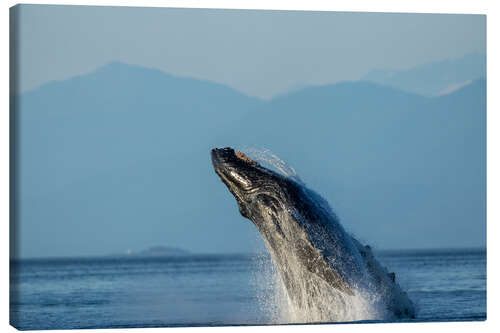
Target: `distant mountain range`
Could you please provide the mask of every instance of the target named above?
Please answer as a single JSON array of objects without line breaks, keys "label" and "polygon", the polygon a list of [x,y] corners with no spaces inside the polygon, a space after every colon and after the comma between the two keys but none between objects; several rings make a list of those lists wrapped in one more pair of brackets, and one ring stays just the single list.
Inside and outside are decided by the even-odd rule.
[{"label": "distant mountain range", "polygon": [[375,70],[366,74],[361,80],[367,81],[389,86],[406,91],[427,96],[437,96],[446,94],[459,89],[479,79],[486,79],[486,55],[481,53],[472,53],[459,58],[429,63],[404,70],[384,69]]},{"label": "distant mountain range", "polygon": [[140,248],[147,244],[178,244],[195,252],[251,252],[259,236],[253,226],[239,215],[235,201],[213,172],[209,156],[210,148],[224,146],[269,148],[293,166],[304,181],[330,201],[346,227],[371,244],[384,248],[485,246],[485,209],[486,103],[485,80],[479,79],[443,96],[427,97],[388,86],[369,82],[346,82],[326,86],[308,87],[269,101],[250,98],[226,86],[204,81],[171,76],[156,70],[119,63],[112,63],[90,74],[47,84],[16,99],[13,104],[19,130],[15,139],[19,148],[18,162],[21,247],[21,256],[36,256],[35,245],[47,252],[42,255],[59,255],[57,248],[69,249],[67,255],[112,253],[121,248]]}]

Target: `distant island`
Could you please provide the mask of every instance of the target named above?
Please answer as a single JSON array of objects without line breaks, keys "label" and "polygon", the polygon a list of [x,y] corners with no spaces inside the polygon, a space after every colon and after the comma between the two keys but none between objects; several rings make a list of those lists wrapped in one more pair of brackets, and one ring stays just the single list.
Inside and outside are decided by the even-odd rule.
[{"label": "distant island", "polygon": [[125,253],[119,254],[112,254],[107,256],[126,256],[141,257],[164,256],[177,256],[188,255],[191,253],[186,250],[174,247],[164,246],[154,246],[147,249],[140,251],[127,250]]}]

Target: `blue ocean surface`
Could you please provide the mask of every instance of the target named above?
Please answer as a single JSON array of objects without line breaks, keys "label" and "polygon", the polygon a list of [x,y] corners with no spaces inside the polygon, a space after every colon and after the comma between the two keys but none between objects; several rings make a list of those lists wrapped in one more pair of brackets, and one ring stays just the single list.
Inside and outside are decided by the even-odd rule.
[{"label": "blue ocean surface", "polygon": [[[136,257],[132,256],[72,258],[28,259],[11,261],[10,285],[10,323],[20,330],[57,329],[112,328],[276,324],[276,305],[272,305],[267,297],[275,292],[273,284],[266,280],[271,263],[267,257],[241,254],[235,255],[190,255],[170,257]],[[477,321],[486,319],[486,249],[454,249],[453,250],[381,251],[376,254],[379,261],[391,271],[396,272],[396,279],[417,306],[417,316],[413,321]]]}]

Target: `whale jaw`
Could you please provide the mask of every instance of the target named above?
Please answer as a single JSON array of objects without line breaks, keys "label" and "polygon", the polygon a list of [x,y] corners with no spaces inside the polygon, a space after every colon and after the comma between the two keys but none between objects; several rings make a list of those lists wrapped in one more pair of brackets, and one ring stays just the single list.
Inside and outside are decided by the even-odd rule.
[{"label": "whale jaw", "polygon": [[228,147],[226,148],[217,148],[211,150],[211,158],[214,169],[222,181],[233,195],[237,201],[240,213],[245,217],[249,218],[247,207],[248,196],[246,192],[250,192],[254,183],[260,183],[256,180],[260,179],[259,171],[254,163],[251,163],[247,160],[239,157],[232,148]]}]

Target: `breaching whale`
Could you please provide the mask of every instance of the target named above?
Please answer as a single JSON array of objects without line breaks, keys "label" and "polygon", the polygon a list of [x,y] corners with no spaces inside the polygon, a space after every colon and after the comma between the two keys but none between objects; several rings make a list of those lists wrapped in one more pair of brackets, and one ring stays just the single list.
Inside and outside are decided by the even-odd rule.
[{"label": "breaching whale", "polygon": [[[301,317],[308,321],[336,321],[374,319],[387,319],[389,315],[398,318],[415,318],[414,304],[396,282],[394,273],[389,273],[375,258],[369,246],[364,246],[344,230],[337,217],[325,200],[300,182],[267,169],[240,152],[236,153],[231,147],[211,150],[212,163],[215,171],[236,199],[241,214],[252,221],[260,233],[276,266],[285,287],[289,299],[296,312],[309,315]],[[358,315],[360,302],[372,306],[378,310],[373,314],[368,316]]]}]

